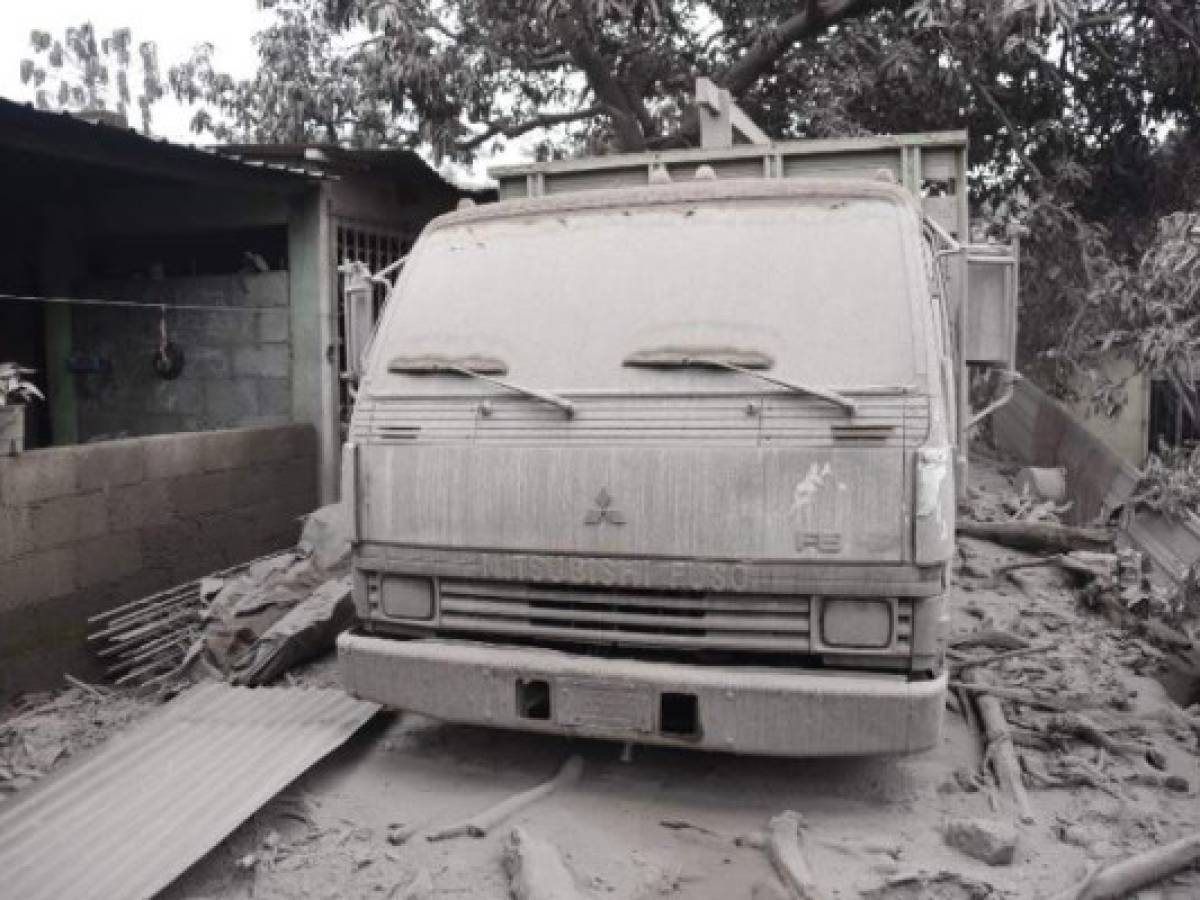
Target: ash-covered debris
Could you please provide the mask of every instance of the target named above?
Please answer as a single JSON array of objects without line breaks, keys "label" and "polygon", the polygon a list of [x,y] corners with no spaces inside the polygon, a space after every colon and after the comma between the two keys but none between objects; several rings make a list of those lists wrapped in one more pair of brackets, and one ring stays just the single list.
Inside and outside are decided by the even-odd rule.
[{"label": "ash-covered debris", "polygon": [[91,642],[117,684],[162,686],[190,678],[215,677],[250,686],[272,682],[292,667],[330,650],[338,633],[349,625],[353,612],[350,597],[349,560],[350,548],[344,510],[334,503],[308,515],[297,547],[216,573],[94,617]]},{"label": "ash-covered debris", "polygon": [[[1048,830],[1061,844],[1081,848],[1094,864],[1063,897],[1119,896],[1097,890],[1113,883],[1128,891],[1171,875],[1196,859],[1189,851],[1200,831],[1194,817],[1168,818],[1167,798],[1195,804],[1200,743],[1200,710],[1193,696],[1180,706],[1154,680],[1169,671],[1172,661],[1194,656],[1197,639],[1196,613],[1153,582],[1140,552],[1119,545],[1118,536],[1104,524],[1086,528],[1062,524],[1063,505],[1017,493],[1000,466],[986,465],[975,475],[989,486],[972,491],[960,532],[954,626],[948,650],[954,710],[977,736],[981,752],[975,765],[947,780],[943,791],[978,793],[1019,829]],[[1103,797],[1123,813],[1097,820]],[[1155,855],[1174,838],[1182,842],[1164,861]]]},{"label": "ash-covered debris", "polygon": [[100,687],[69,679],[67,688],[55,693],[27,694],[0,712],[0,800],[29,786],[84,751],[99,744],[142,717],[156,706],[156,702],[132,690]]},{"label": "ash-covered debris", "polygon": [[255,685],[274,680],[293,665],[317,655],[332,647],[337,634],[351,623],[352,615],[349,570],[350,546],[343,507],[335,504],[321,508],[307,517],[297,548],[260,561],[236,576],[224,581],[203,612],[203,646],[196,663],[238,684]]}]

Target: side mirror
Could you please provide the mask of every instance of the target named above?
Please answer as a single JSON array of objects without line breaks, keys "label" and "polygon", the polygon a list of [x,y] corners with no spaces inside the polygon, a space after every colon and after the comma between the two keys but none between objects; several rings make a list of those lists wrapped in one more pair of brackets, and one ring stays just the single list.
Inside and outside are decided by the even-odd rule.
[{"label": "side mirror", "polygon": [[364,371],[364,358],[374,330],[374,301],[373,282],[370,270],[364,262],[355,261],[343,264],[339,269],[343,276],[342,299],[343,332],[345,344],[346,369],[345,376],[357,383]]},{"label": "side mirror", "polygon": [[967,310],[965,340],[965,361],[969,364],[999,368],[1011,372],[1016,366],[1017,310],[1019,266],[1019,242],[1015,239],[1009,244],[972,244],[967,247]]}]

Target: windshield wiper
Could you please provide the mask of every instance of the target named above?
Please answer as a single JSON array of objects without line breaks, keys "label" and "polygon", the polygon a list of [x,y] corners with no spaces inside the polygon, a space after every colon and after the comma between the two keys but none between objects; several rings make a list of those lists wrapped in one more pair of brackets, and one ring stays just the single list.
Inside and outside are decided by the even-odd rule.
[{"label": "windshield wiper", "polygon": [[774,364],[772,358],[762,352],[730,349],[672,348],[636,351],[623,360],[626,366],[658,368],[704,368],[725,370],[740,373],[806,395],[817,397],[841,408],[849,415],[857,414],[857,404],[852,400],[831,390],[801,384],[767,374],[761,370],[769,368]]},{"label": "windshield wiper", "polygon": [[555,394],[519,385],[494,376],[507,374],[507,366],[500,360],[490,357],[469,357],[453,358],[434,356],[396,357],[389,362],[387,368],[389,372],[404,374],[453,374],[471,378],[495,385],[524,396],[554,406],[563,411],[568,418],[574,415],[575,410],[572,402]]}]

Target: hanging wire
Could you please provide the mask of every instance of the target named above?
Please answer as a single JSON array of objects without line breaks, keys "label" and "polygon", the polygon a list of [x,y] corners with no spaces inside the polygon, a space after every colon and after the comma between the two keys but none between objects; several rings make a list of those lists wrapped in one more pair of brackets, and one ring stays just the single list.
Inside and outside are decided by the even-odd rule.
[{"label": "hanging wire", "polygon": [[9,294],[0,292],[0,299],[5,301],[71,305],[134,308],[156,310],[160,311],[160,315],[165,315],[166,310],[177,311],[227,312],[236,313],[257,313],[262,311],[262,307],[241,307],[132,301],[124,300],[107,300],[88,298],[64,298]]}]

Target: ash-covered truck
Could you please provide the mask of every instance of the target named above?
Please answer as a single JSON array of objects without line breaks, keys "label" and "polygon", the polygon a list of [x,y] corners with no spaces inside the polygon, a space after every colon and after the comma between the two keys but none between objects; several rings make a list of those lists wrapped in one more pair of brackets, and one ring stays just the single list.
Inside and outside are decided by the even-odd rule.
[{"label": "ash-covered truck", "polygon": [[357,627],[338,642],[343,684],[359,697],[453,721],[645,743],[794,756],[915,752],[938,741],[944,698],[945,599],[969,423],[968,367],[1012,371],[1015,338],[1016,253],[1008,244],[969,248],[965,133],[932,134],[716,147],[543,163],[495,170],[501,200],[441,216],[428,226],[405,264],[366,357],[343,464],[343,496],[352,520]]}]

